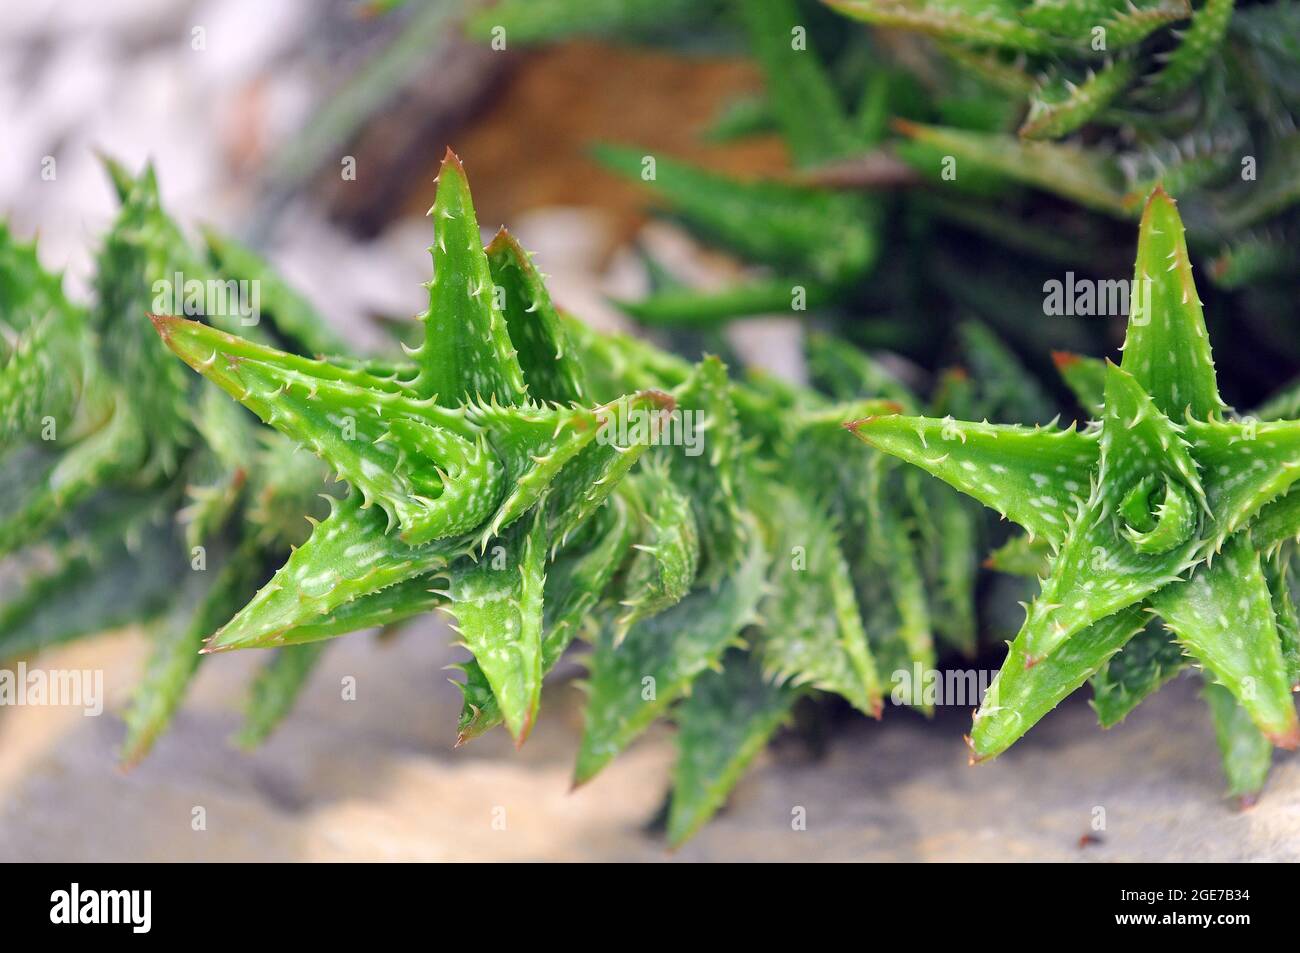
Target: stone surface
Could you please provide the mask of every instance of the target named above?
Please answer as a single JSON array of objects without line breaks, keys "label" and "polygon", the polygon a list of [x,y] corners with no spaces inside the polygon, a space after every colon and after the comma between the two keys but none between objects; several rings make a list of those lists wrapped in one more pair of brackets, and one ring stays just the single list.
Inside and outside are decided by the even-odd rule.
[{"label": "stone surface", "polygon": [[[1063,706],[1001,760],[969,768],[962,739],[969,711],[947,708],[930,723],[907,711],[889,711],[881,724],[852,720],[833,733],[825,756],[815,761],[796,743],[784,743],[761,757],[721,816],[675,856],[645,826],[660,804],[673,757],[670,733],[658,728],[587,786],[571,794],[569,779],[580,723],[576,689],[562,680],[551,684],[537,731],[518,755],[500,731],[455,751],[453,725],[460,698],[441,669],[456,656],[439,627],[429,623],[385,644],[363,633],[339,640],[325,656],[297,710],[263,749],[247,756],[229,747],[250,669],[262,659],[256,652],[207,659],[186,707],[151,757],[129,774],[118,771],[113,756],[123,731],[116,715],[143,659],[144,641],[131,633],[107,636],[42,657],[42,668],[103,668],[109,707],[99,719],[55,708],[0,708],[0,860],[723,860],[1300,860],[1300,771],[1293,756],[1281,756],[1261,803],[1244,813],[1223,798],[1211,728],[1190,680],[1179,680],[1109,733],[1098,729],[1083,699]],[[1079,846],[1099,808],[1105,811],[1100,843]],[[346,674],[357,678],[357,700],[341,701],[340,684]],[[191,829],[194,807],[205,809],[206,831]],[[807,830],[792,830],[794,811],[802,807]]]}]

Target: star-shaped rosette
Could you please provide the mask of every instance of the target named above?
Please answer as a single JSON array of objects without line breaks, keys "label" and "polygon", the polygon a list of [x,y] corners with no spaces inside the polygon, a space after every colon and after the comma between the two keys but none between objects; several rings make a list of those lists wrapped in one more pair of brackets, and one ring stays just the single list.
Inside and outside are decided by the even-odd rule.
[{"label": "star-shaped rosette", "polygon": [[675,404],[671,395],[649,390],[595,406],[587,402],[583,372],[541,280],[523,249],[504,230],[484,249],[461,162],[450,152],[443,165],[434,208],[433,270],[423,344],[408,351],[415,363],[403,373],[353,360],[304,358],[177,317],[153,316],[155,326],[170,350],[269,424],[328,463],[351,489],[345,499],[330,498],[331,512],[251,601],[210,638],[205,652],[308,643],[441,607],[453,614],[463,644],[475,657],[465,668],[491,710],[475,710],[480,729],[503,721],[521,743],[537,717],[542,676],[554,663],[577,627],[552,617],[553,644],[547,644],[543,623],[548,561],[605,501],[654,437],[621,444],[610,421],[634,411],[656,421]]},{"label": "star-shaped rosette", "polygon": [[1285,648],[1265,554],[1300,531],[1299,507],[1286,493],[1300,476],[1300,422],[1236,417],[1219,396],[1210,346],[1176,203],[1159,187],[1148,199],[1141,223],[1123,363],[1099,365],[1100,416],[1084,428],[1028,427],[895,415],[867,417],[845,425],[868,444],[925,470],[1028,530],[1027,544],[1045,544],[1051,558],[1041,588],[975,718],[969,742],[976,762],[997,756],[1146,629],[1151,613],[1158,616],[1183,652],[1232,697],[1267,740],[1285,749],[1300,745],[1300,731],[1291,692],[1297,677]]}]

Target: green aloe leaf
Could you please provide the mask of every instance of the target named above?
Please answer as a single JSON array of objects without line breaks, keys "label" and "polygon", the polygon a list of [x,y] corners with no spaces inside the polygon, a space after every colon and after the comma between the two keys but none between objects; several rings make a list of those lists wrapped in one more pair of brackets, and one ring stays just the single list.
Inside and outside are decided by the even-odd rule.
[{"label": "green aloe leaf", "polygon": [[645,507],[643,535],[637,544],[623,582],[622,610],[616,621],[616,640],[620,639],[632,625],[659,613],[678,603],[690,590],[695,580],[699,559],[699,535],[690,497],[677,488],[665,466],[643,466],[635,480]]},{"label": "green aloe leaf", "polygon": [[520,403],[527,395],[527,388],[505,318],[494,299],[494,281],[482,243],[465,173],[459,158],[449,150],[440,169],[438,193],[430,214],[435,230],[435,240],[430,249],[436,263],[435,274],[429,286],[429,309],[422,316],[426,330],[426,342],[408,351],[422,369],[413,386],[422,397],[435,397],[441,404],[452,407],[471,401],[498,401],[508,404]]},{"label": "green aloe leaf", "polygon": [[137,413],[122,390],[115,389],[102,395],[104,416],[95,422],[93,431],[78,439],[66,434],[64,438],[73,445],[57,458],[43,452],[28,455],[40,458],[39,473],[29,482],[10,484],[10,495],[0,506],[0,554],[6,554],[53,526],[66,512],[101,488],[137,475],[146,461],[148,441]]},{"label": "green aloe leaf", "polygon": [[209,256],[217,273],[228,279],[257,284],[261,311],[270,321],[277,335],[291,344],[294,350],[307,355],[319,355],[345,353],[349,350],[347,343],[303,296],[281,279],[264,259],[251,249],[228,237],[208,229],[203,233]]},{"label": "green aloe leaf", "polygon": [[737,13],[746,29],[753,52],[765,75],[767,100],[797,163],[803,165],[842,157],[855,151],[860,145],[834,87],[815,52],[808,47],[806,35],[802,44],[796,42],[797,29],[807,29],[794,0],[764,0],[736,5]]},{"label": "green aloe leaf", "polygon": [[857,277],[869,268],[879,252],[869,207],[860,196],[771,181],[743,182],[677,161],[624,147],[602,146],[595,151],[599,162],[624,176],[645,182],[670,208],[705,235],[749,259],[771,266],[784,274],[806,275],[821,282],[834,284]]},{"label": "green aloe leaf", "polygon": [[1116,61],[1095,72],[1091,71],[1079,85],[1062,78],[1042,84],[1031,97],[1028,115],[1019,130],[1020,136],[1031,139],[1055,139],[1068,135],[1096,118],[1129,86],[1136,74],[1136,65],[1132,59]]},{"label": "green aloe leaf", "polygon": [[799,313],[791,309],[798,301],[806,308],[818,308],[833,301],[837,290],[829,284],[804,278],[777,278],[769,279],[756,278],[717,290],[703,290],[691,288],[666,288],[635,301],[619,300],[615,302],[620,308],[643,324],[655,326],[711,328],[733,318],[774,313]]},{"label": "green aloe leaf", "polygon": [[[1136,45],[1162,27],[1187,18],[1191,13],[1190,0],[1136,0],[1132,3],[1125,2],[1117,4],[1114,12],[1098,24],[1105,30],[1106,50],[1113,51]],[[1089,31],[1077,35],[1082,48],[1086,39],[1090,41],[1093,34]]]},{"label": "green aloe leaf", "polygon": [[674,446],[673,473],[694,504],[701,549],[700,582],[710,586],[743,560],[749,545],[744,533],[743,466],[746,455],[726,368],[718,358],[709,356],[695,366],[689,377],[673,392],[678,413],[673,423],[680,422],[680,430],[670,435],[681,446]]},{"label": "green aloe leaf", "polygon": [[1088,32],[1106,18],[1113,15],[1124,7],[1124,0],[1035,0],[1022,6],[1019,18],[1034,28],[1065,36],[1087,36]]},{"label": "green aloe leaf", "polygon": [[1104,393],[1106,376],[1105,361],[1073,353],[1056,351],[1052,356],[1055,365],[1062,378],[1073,393],[1081,406],[1094,419],[1100,417],[1104,406]]},{"label": "green aloe leaf", "polygon": [[286,563],[244,608],[211,637],[204,652],[299,643],[351,631],[327,626],[325,634],[309,626],[325,622],[354,600],[444,568],[451,560],[466,550],[465,544],[445,540],[413,548],[387,532],[386,518],[379,510],[363,507],[361,496],[355,492],[341,501],[329,497],[331,512],[327,518],[314,525],[310,538],[292,553]]},{"label": "green aloe leaf", "polygon": [[1294,693],[1300,685],[1300,614],[1292,597],[1291,584],[1291,566],[1285,560],[1267,560],[1263,566],[1269,589],[1272,595],[1274,613],[1286,669],[1287,680]]},{"label": "green aloe leaf", "polygon": [[[47,440],[51,424],[55,433],[72,434],[79,400],[88,383],[87,377],[96,371],[83,315],[64,300],[58,300],[43,314],[34,316],[18,334],[7,356],[0,350],[0,453],[22,440],[39,440],[44,430]],[[16,324],[24,323],[24,315]]]},{"label": "green aloe leaf", "polygon": [[795,490],[774,481],[763,481],[758,499],[770,537],[772,557],[767,593],[760,606],[764,632],[760,651],[763,667],[772,681],[837,693],[866,714],[879,718],[884,688],[870,648],[839,538],[829,517],[816,505]]},{"label": "green aloe leaf", "polygon": [[618,399],[600,409],[600,423],[596,439],[582,448],[559,472],[547,492],[548,534],[553,549],[566,543],[570,535],[601,507],[640,458],[656,441],[666,418],[676,408],[672,396],[659,391],[646,391]]},{"label": "green aloe leaf", "polygon": [[[1298,261],[1295,249],[1287,242],[1269,234],[1253,234],[1249,232],[1226,243],[1209,266],[1209,276],[1217,288],[1230,291],[1265,283],[1294,272]],[[1286,416],[1295,416],[1295,411],[1290,411]]]},{"label": "green aloe leaf", "polygon": [[1235,232],[1254,226],[1294,206],[1300,199],[1300,181],[1296,175],[1300,170],[1300,134],[1293,132],[1271,144],[1268,154],[1261,158],[1259,179],[1242,185],[1235,201],[1230,202],[1225,214],[1225,227]]},{"label": "green aloe leaf", "polygon": [[1133,295],[1136,303],[1131,305],[1122,366],[1150,394],[1159,410],[1180,422],[1186,412],[1200,421],[1219,416],[1226,407],[1220,398],[1200,299],[1195,287],[1183,227],[1175,202],[1159,187],[1149,196],[1140,227]]},{"label": "green aloe leaf", "polygon": [[1243,806],[1251,806],[1266,783],[1272,760],[1272,747],[1231,693],[1222,686],[1214,683],[1206,683],[1201,694],[1210,709],[1230,795],[1239,798]]},{"label": "green aloe leaf", "polygon": [[1053,403],[1019,359],[989,327],[978,321],[964,321],[957,328],[975,383],[981,413],[996,420],[1014,418],[1033,423],[1045,423],[1054,416]]},{"label": "green aloe leaf", "polygon": [[1059,647],[1077,631],[1143,598],[1170,583],[1193,564],[1199,541],[1193,523],[1205,497],[1188,448],[1169,419],[1162,415],[1135,380],[1115,365],[1109,365],[1099,471],[1087,501],[1080,505],[1041,592],[1030,607],[1026,621],[1018,637],[1033,665]]},{"label": "green aloe leaf", "polygon": [[[130,383],[124,391],[134,420],[148,420],[146,475],[173,473],[190,438],[190,379],[142,319],[146,313],[172,309],[181,296],[186,310],[196,306],[203,311],[210,303],[204,294],[198,302],[189,299],[191,281],[201,288],[214,274],[162,209],[155,173],[150,166],[133,184],[96,260],[96,305],[91,311],[91,323],[102,343],[102,365],[113,379]],[[239,323],[229,306],[224,313],[211,315],[211,320]]]},{"label": "green aloe leaf", "polygon": [[762,95],[744,95],[733,98],[725,104],[714,118],[703,138],[707,141],[721,143],[735,142],[751,136],[778,130],[777,121],[767,97]]},{"label": "green aloe leaf", "polygon": [[916,395],[890,370],[865,352],[844,341],[823,332],[811,332],[806,339],[806,344],[809,372],[814,382],[836,399],[845,401],[866,398],[883,398],[897,402],[906,409],[917,404]]},{"label": "green aloe leaf", "polygon": [[567,331],[551,301],[540,273],[533,264],[530,256],[506,229],[501,229],[486,249],[489,267],[505,318],[509,335],[518,352],[516,356],[533,400],[566,404],[588,402],[584,370],[569,339]]},{"label": "green aloe leaf", "polygon": [[1274,615],[1272,599],[1257,554],[1245,537],[1234,538],[1212,562],[1200,567],[1189,581],[1166,587],[1152,597],[1152,604],[1187,651],[1215,677],[1238,701],[1269,740],[1280,747],[1293,748],[1300,744],[1300,731]]},{"label": "green aloe leaf", "polygon": [[[571,464],[578,463],[577,472],[586,476],[608,458],[604,455],[582,456],[584,450],[597,444],[608,419],[608,407],[593,412],[578,408],[547,407],[534,405],[508,407],[495,405],[473,408],[471,415],[473,422],[487,432],[489,442],[503,464],[506,494],[477,535],[481,546],[525,514],[543,498]],[[615,402],[615,408],[637,404],[633,402]]]},{"label": "green aloe leaf", "polygon": [[616,648],[613,629],[607,626],[600,635],[590,659],[585,727],[575,770],[575,783],[584,783],[596,775],[611,759],[645,729],[705,671],[716,666],[727,647],[737,644],[745,628],[758,620],[757,607],[764,588],[767,558],[757,527],[749,517],[745,523],[747,549],[740,564],[713,589],[698,589],[671,609],[635,625]]},{"label": "green aloe leaf", "polygon": [[1192,15],[1192,24],[1183,34],[1177,47],[1163,56],[1165,67],[1148,82],[1145,92],[1156,100],[1163,100],[1183,92],[1208,66],[1212,58],[1222,45],[1234,8],[1234,0],[1206,0]]},{"label": "green aloe leaf", "polygon": [[1033,53],[1048,52],[1060,44],[1050,34],[1022,22],[1014,0],[941,0],[937,3],[918,0],[826,0],[829,6],[845,15],[877,26],[898,28],[980,46],[993,46]]},{"label": "green aloe leaf", "polygon": [[401,530],[403,539],[414,544],[464,533],[474,528],[495,511],[505,493],[506,469],[488,446],[488,436],[467,420],[465,411],[394,393],[356,374],[340,380],[323,362],[306,360],[244,342],[206,326],[176,318],[155,316],[154,322],[167,346],[195,369],[277,429],[328,462],[369,504],[376,503]]},{"label": "green aloe leaf", "polygon": [[1044,577],[1050,572],[1053,555],[1051,546],[1046,539],[1033,537],[1026,535],[1018,535],[1013,537],[989,554],[985,562],[985,566],[1007,574],[1038,578]]},{"label": "green aloe leaf", "polygon": [[956,181],[961,182],[965,176],[984,171],[1064,197],[1085,207],[1121,218],[1129,218],[1133,214],[1126,200],[1123,174],[1118,163],[1113,157],[1073,145],[1020,139],[1010,136],[929,126],[896,120],[895,127],[910,139],[931,147],[927,162],[943,156],[952,156],[956,161]]},{"label": "green aloe leaf", "polygon": [[60,643],[124,625],[144,622],[158,615],[172,598],[180,576],[187,568],[187,558],[169,524],[165,496],[162,501],[133,498],[109,501],[110,513],[92,523],[88,531],[51,545],[48,557],[31,557],[32,572],[24,574],[0,606],[0,659],[14,659]]},{"label": "green aloe leaf", "polygon": [[1031,667],[1022,646],[1013,642],[1000,671],[990,686],[974,719],[970,740],[973,761],[982,761],[992,758],[1004,751],[1065,698],[1078,688],[1146,626],[1146,618],[1140,607],[1130,606],[1106,617],[1077,633],[1056,651]]},{"label": "green aloe leaf", "polygon": [[737,649],[726,653],[719,671],[706,672],[695,681],[690,695],[673,713],[678,727],[677,742],[678,755],[673,777],[673,786],[668,823],[668,839],[673,848],[681,845],[717,812],[745,769],[786,719],[799,692],[768,677],[754,657]]},{"label": "green aloe leaf", "polygon": [[1091,678],[1094,696],[1092,703],[1102,727],[1108,728],[1120,723],[1138,705],[1186,667],[1188,663],[1182,648],[1163,627],[1152,622],[1131,641]]},{"label": "green aloe leaf", "polygon": [[1057,544],[1065,538],[1067,527],[1066,512],[1071,498],[1087,491],[1091,471],[1095,468],[1098,450],[1097,437],[1071,429],[968,423],[951,419],[888,415],[866,417],[845,425],[867,444],[923,469],[1037,535]]},{"label": "green aloe leaf", "polygon": [[446,595],[436,571],[428,575],[419,575],[358,596],[332,610],[293,627],[279,640],[286,645],[307,645],[360,630],[393,626],[415,616],[424,614],[447,605]]},{"label": "green aloe leaf", "polygon": [[898,473],[892,461],[883,454],[876,454],[867,461],[863,478],[869,515],[868,540],[870,547],[868,562],[887,584],[899,618],[897,633],[906,648],[908,661],[928,671],[934,667],[936,659],[929,606],[915,541],[906,518],[893,501],[902,495],[897,486]]},{"label": "green aloe leaf", "polygon": [[500,707],[506,723],[518,746],[526,740],[538,711],[543,670],[542,653],[543,602],[546,547],[544,514],[540,509],[527,519],[519,521],[502,535],[494,539],[476,562],[465,557],[448,567],[450,610],[456,617],[456,631],[482,671]]},{"label": "green aloe leaf", "polygon": [[262,563],[251,547],[245,547],[229,557],[221,566],[190,573],[169,611],[151,626],[152,647],[143,677],[133,693],[130,705],[124,716],[126,735],[120,755],[122,763],[129,766],[138,763],[152,748],[159,735],[168,727],[198,669],[203,640],[225,621],[251,596],[262,577]]},{"label": "green aloe leaf", "polygon": [[920,541],[919,554],[925,576],[926,590],[932,603],[931,616],[936,634],[947,644],[971,658],[977,650],[976,593],[977,562],[975,555],[979,548],[979,508],[950,489],[932,481],[925,481],[920,488],[920,498],[916,510]]},{"label": "green aloe leaf", "polygon": [[[555,667],[564,651],[583,626],[590,623],[592,615],[630,551],[639,527],[639,519],[624,488],[611,498],[588,525],[592,539],[586,545],[561,553],[548,565],[544,587],[542,660],[543,676]],[[501,711],[486,677],[477,663],[471,660],[460,667],[467,677],[460,685],[464,698],[458,728],[458,746],[482,734],[503,721]]]},{"label": "green aloe leaf", "polygon": [[1289,492],[1263,507],[1251,525],[1250,531],[1255,544],[1264,554],[1272,556],[1287,542],[1300,541],[1300,492],[1294,491]]},{"label": "green aloe leaf", "polygon": [[[16,333],[21,333],[35,320],[54,310],[61,310],[66,301],[63,290],[62,277],[46,270],[40,262],[35,241],[23,242],[18,239],[7,222],[0,222],[0,322]],[[4,355],[8,342],[0,346],[0,355]]]},{"label": "green aloe leaf", "polygon": [[1232,534],[1244,527],[1271,501],[1286,493],[1300,476],[1300,423],[1293,421],[1250,422],[1218,421],[1205,422],[1189,420],[1185,436],[1196,450],[1196,458],[1205,474],[1204,482],[1208,504],[1217,518],[1206,535],[1205,551],[1217,551]]}]

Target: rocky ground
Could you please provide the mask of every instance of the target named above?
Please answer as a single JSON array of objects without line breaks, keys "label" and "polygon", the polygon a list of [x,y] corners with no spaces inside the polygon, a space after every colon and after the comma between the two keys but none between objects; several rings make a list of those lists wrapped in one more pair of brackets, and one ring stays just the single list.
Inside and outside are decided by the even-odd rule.
[{"label": "rocky ground", "polygon": [[[667,730],[648,735],[588,786],[570,794],[569,776],[580,724],[574,687],[560,682],[551,687],[537,731],[520,754],[500,731],[456,751],[453,726],[460,699],[441,669],[455,658],[438,626],[429,624],[386,644],[362,633],[338,641],[326,655],[299,707],[264,749],[247,756],[228,746],[253,658],[240,654],[209,659],[177,724],[143,765],[123,774],[113,758],[123,730],[117,714],[143,659],[144,642],[131,632],[111,635],[43,657],[43,667],[103,667],[109,706],[101,718],[54,708],[0,708],[0,860],[946,860],[1297,860],[1300,852],[1300,764],[1282,756],[1260,804],[1243,813],[1223,798],[1212,731],[1190,680],[1172,684],[1117,729],[1102,733],[1084,703],[1069,704],[1049,717],[1013,752],[991,765],[969,768],[961,738],[969,712],[948,709],[928,725],[918,716],[895,710],[880,725],[855,721],[832,735],[826,756],[815,761],[796,743],[763,755],[719,818],[676,855],[646,829],[665,789],[673,755]],[[356,677],[356,701],[341,700],[344,676]],[[195,808],[202,808],[207,829],[194,830]],[[802,812],[807,829],[795,830],[791,820]]]}]

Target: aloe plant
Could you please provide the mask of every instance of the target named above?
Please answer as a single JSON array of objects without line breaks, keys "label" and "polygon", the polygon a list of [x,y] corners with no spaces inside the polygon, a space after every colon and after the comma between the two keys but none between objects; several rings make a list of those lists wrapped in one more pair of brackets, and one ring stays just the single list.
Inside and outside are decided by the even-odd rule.
[{"label": "aloe plant", "polygon": [[[245,416],[210,387],[197,392],[135,315],[151,307],[155,281],[172,281],[177,272],[202,280],[218,276],[219,268],[189,243],[162,209],[152,169],[136,179],[109,161],[110,177],[124,205],[99,254],[95,303],[83,309],[64,297],[60,279],[40,268],[34,245],[19,243],[8,230],[0,231],[0,280],[6,341],[12,341],[0,380],[11,426],[0,445],[0,465],[11,482],[0,531],[0,551],[8,555],[0,625],[0,657],[13,658],[123,624],[145,625],[153,647],[143,679],[130,707],[122,756],[128,764],[144,756],[169,721],[198,667],[200,642],[256,589],[266,561],[281,557],[302,538],[303,515],[315,513],[324,472],[293,456],[293,447],[272,433],[257,433]],[[263,689],[254,688],[252,705],[262,705]],[[271,320],[252,332],[270,333]]]},{"label": "aloe plant", "polygon": [[[1121,365],[1108,362],[1086,375],[1066,370],[1083,404],[1098,415],[1087,427],[995,425],[892,414],[868,416],[847,425],[860,439],[933,475],[1024,528],[1020,566],[1042,566],[1041,589],[977,713],[969,739],[974,762],[997,757],[1072,691],[1092,678],[1102,724],[1113,724],[1185,665],[1200,668],[1233,794],[1257,795],[1267,772],[1270,745],[1295,749],[1300,737],[1292,691],[1300,677],[1295,665],[1294,616],[1287,577],[1291,545],[1300,531],[1291,487],[1300,475],[1300,422],[1236,416],[1221,398],[1178,207],[1159,187],[1147,200],[1140,227],[1134,284],[1142,291],[1131,310]],[[1148,617],[1158,616],[1165,631],[1150,627]],[[1015,565],[1013,551],[994,558]],[[1061,360],[1068,370],[1085,359]]]},{"label": "aloe plant", "polygon": [[[462,166],[449,154],[433,209],[433,271],[422,342],[401,359],[344,354],[312,308],[249,250],[213,233],[199,251],[161,208],[155,178],[108,165],[124,208],[100,255],[97,301],[86,312],[70,304],[28,247],[3,234],[4,323],[15,330],[2,378],[9,403],[21,411],[2,464],[18,485],[4,529],[15,563],[31,567],[5,595],[0,653],[9,658],[120,624],[144,624],[153,648],[127,714],[123,762],[140,761],[164,731],[206,655],[244,647],[272,649],[252,683],[239,745],[262,742],[289,711],[332,637],[442,611],[465,649],[460,744],[502,723],[521,745],[539,716],[542,680],[576,639],[589,644],[586,721],[574,778],[585,783],[657,718],[668,717],[681,729],[668,836],[678,844],[701,827],[800,697],[829,692],[877,718],[894,669],[933,665],[939,648],[974,651],[975,554],[983,520],[955,494],[911,486],[903,469],[881,455],[867,483],[843,451],[842,418],[900,406],[932,408],[865,354],[820,337],[809,344],[818,390],[758,376],[736,381],[714,356],[694,364],[635,338],[596,334],[555,308],[530,257],[504,230],[483,248]],[[217,311],[198,321],[154,309],[154,282],[184,277],[259,280],[265,313],[256,325]],[[1000,401],[992,389],[968,388],[958,405],[976,414]],[[993,339],[971,342],[995,363],[1012,360]],[[941,537],[967,543],[936,558]],[[53,416],[55,440],[40,435]]]},{"label": "aloe plant", "polygon": [[[8,231],[0,231],[0,464],[12,487],[0,516],[0,657],[12,657],[118,625],[144,625],[152,651],[126,717],[125,763],[142,759],[167,726],[208,653],[267,647],[235,743],[254,747],[287,715],[333,637],[441,612],[464,648],[459,744],[501,725],[522,745],[542,713],[542,681],[570,648],[581,649],[588,699],[573,779],[586,784],[659,717],[678,726],[667,836],[678,845],[702,826],[794,707],[828,694],[875,718],[897,673],[978,651],[977,557],[1003,538],[993,510],[1030,531],[994,547],[986,565],[1045,583],[971,734],[975,758],[993,758],[1085,680],[1102,725],[1114,725],[1169,679],[1200,667],[1230,792],[1249,800],[1262,790],[1274,744],[1293,745],[1300,628],[1289,585],[1300,504],[1290,494],[1295,388],[1239,418],[1220,403],[1190,256],[1216,254],[1200,272],[1262,311],[1214,300],[1207,312],[1242,321],[1237,350],[1287,338],[1269,282],[1295,274],[1285,237],[1293,225],[1289,5],[1002,3],[988,9],[843,0],[840,12],[939,38],[902,71],[879,42],[815,5],[783,0],[695,5],[552,0],[495,5],[470,21],[471,32],[529,42],[577,31],[674,37],[739,33],[765,74],[766,91],[733,106],[710,134],[780,133],[795,167],[779,180],[741,181],[623,145],[597,149],[606,166],[641,179],[692,229],[762,270],[741,285],[707,294],[665,282],[629,312],[725,344],[708,330],[732,316],[805,307],[840,333],[807,335],[807,387],[681,355],[632,337],[597,334],[554,307],[528,254],[504,230],[483,248],[463,168],[449,155],[433,211],[433,272],[421,343],[403,356],[355,354],[253,251],[211,232],[196,246],[162,208],[154,176],[107,165],[123,209],[101,246],[92,304],[80,307]],[[1094,423],[1064,431],[1051,421],[1053,399],[1020,358],[1093,343],[1085,329],[1005,321],[1014,310],[1014,281],[1046,261],[1095,269],[1144,207],[1137,274],[1156,290],[1131,323],[1122,367],[1058,351],[1057,370]],[[265,319],[252,326],[219,309],[182,317],[154,304],[153,284],[176,276],[259,282]],[[960,353],[966,362],[919,391],[845,338],[894,345],[933,369]],[[835,178],[886,152],[897,159],[863,191]],[[1107,60],[1077,42],[1094,18],[1122,48]],[[1262,157],[1259,182],[1237,183],[1231,169],[1246,149]],[[1184,198],[1188,232],[1162,189],[1143,202],[1158,178]],[[877,450],[846,453],[845,419]],[[1046,209],[1014,183],[1067,199]],[[952,182],[935,173],[950,156],[961,170]],[[689,421],[703,444],[672,438]],[[700,337],[667,338],[693,354]]]},{"label": "aloe plant", "polygon": [[[521,745],[538,717],[542,679],[576,636],[589,640],[586,722],[574,779],[585,783],[660,715],[678,722],[681,754],[668,822],[674,844],[698,829],[802,693],[837,692],[865,714],[879,716],[886,679],[878,657],[893,665],[934,664],[929,599],[950,610],[938,634],[965,651],[974,649],[973,548],[933,565],[922,559],[916,522],[975,538],[977,520],[950,495],[915,503],[885,489],[900,473],[881,457],[877,481],[857,488],[838,448],[843,412],[888,406],[861,393],[860,367],[885,380],[866,356],[841,353],[838,374],[847,405],[794,386],[732,383],[715,357],[694,366],[633,339],[595,335],[555,310],[529,257],[505,231],[482,248],[463,169],[449,154],[434,207],[434,272],[423,344],[409,350],[413,363],[378,374],[336,359],[308,360],[177,317],[153,316],[162,339],[180,358],[289,439],[319,455],[350,489],[259,592],[206,642],[205,654],[239,647],[306,647],[351,630],[405,619],[434,605],[447,612],[472,660],[464,664],[461,743],[503,722]],[[662,446],[654,426],[635,439],[618,438],[638,414],[666,427],[676,412],[707,436],[704,447]],[[811,466],[829,466],[852,496],[812,495]],[[708,725],[727,718],[737,743],[724,745]],[[889,556],[869,554],[869,540],[887,545]],[[872,597],[867,618],[858,593]],[[895,382],[893,395],[915,399]]]}]

